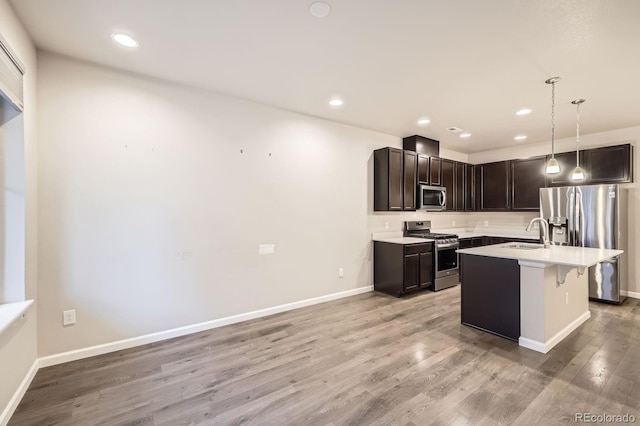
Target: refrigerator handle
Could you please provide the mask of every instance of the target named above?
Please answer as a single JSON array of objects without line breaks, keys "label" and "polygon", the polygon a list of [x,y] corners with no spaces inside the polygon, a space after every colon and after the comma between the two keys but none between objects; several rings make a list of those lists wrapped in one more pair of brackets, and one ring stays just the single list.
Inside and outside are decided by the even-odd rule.
[{"label": "refrigerator handle", "polygon": [[576,206],[575,219],[576,223],[575,226],[575,237],[576,241],[575,246],[584,246],[584,240],[583,235],[584,231],[583,227],[584,223],[583,218],[583,211],[582,194],[580,189],[576,187]]},{"label": "refrigerator handle", "polygon": [[574,220],[575,222],[574,214],[575,216],[575,204],[574,189],[570,189],[567,194],[568,199],[567,206],[567,216],[568,238],[568,246],[575,246],[575,240],[574,236],[575,226]]}]

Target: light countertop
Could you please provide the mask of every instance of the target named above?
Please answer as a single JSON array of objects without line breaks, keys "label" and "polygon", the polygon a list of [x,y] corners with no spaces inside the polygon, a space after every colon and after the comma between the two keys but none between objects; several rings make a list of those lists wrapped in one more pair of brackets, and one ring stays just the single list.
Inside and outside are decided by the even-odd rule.
[{"label": "light countertop", "polygon": [[504,248],[514,243],[506,243],[501,244],[458,250],[457,252],[461,254],[465,254],[518,260],[522,261],[570,266],[585,267],[592,266],[600,262],[614,257],[622,253],[622,250],[601,249],[593,248],[562,246],[552,246],[548,249],[544,249],[541,244],[539,249],[528,250],[511,248]]},{"label": "light countertop", "polygon": [[372,241],[384,242],[398,244],[411,244],[424,243],[433,242],[433,239],[420,238],[410,237],[374,237]]}]

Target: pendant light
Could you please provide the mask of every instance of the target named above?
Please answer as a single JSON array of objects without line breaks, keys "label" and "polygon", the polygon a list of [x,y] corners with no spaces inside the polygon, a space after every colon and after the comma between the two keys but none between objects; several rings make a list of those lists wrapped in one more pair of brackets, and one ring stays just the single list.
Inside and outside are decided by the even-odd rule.
[{"label": "pendant light", "polygon": [[554,153],[555,143],[555,83],[559,81],[561,77],[552,77],[545,81],[546,84],[551,84],[552,88],[551,120],[552,128],[551,136],[552,148],[552,154],[551,158],[547,163],[545,170],[546,174],[558,174],[560,171],[560,167],[558,162],[555,158],[555,151]]},{"label": "pendant light", "polygon": [[576,132],[576,168],[572,171],[571,178],[572,181],[581,181],[585,179],[585,174],[584,170],[580,167],[579,162],[579,148],[580,126],[580,104],[586,101],[585,99],[577,99],[571,102],[575,105],[577,109]]}]

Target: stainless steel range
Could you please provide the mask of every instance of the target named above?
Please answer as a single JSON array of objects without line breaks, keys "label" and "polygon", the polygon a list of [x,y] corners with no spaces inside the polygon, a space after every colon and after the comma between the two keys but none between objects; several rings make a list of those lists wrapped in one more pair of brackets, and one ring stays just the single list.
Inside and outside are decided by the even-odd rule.
[{"label": "stainless steel range", "polygon": [[431,232],[431,221],[405,221],[404,235],[407,236],[434,240],[435,252],[434,262],[435,268],[434,291],[436,291],[454,286],[459,283],[459,275],[458,256],[456,251],[459,247],[458,235],[450,234],[435,233]]}]

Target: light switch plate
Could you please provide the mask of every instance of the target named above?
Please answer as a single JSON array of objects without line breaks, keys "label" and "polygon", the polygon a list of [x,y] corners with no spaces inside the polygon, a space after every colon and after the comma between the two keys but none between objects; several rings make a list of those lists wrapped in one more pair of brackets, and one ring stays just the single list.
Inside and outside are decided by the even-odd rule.
[{"label": "light switch plate", "polygon": [[258,252],[260,255],[271,254],[275,253],[275,244],[261,244],[260,243]]}]

